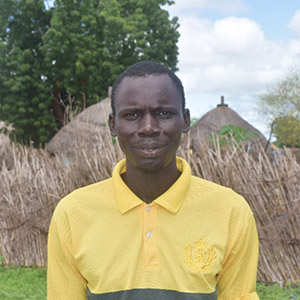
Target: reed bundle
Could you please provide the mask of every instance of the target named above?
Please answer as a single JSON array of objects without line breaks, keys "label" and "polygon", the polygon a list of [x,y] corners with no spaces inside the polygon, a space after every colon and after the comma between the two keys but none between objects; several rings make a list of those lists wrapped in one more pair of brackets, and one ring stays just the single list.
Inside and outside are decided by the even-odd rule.
[{"label": "reed bundle", "polygon": [[277,155],[276,159],[270,159],[269,155],[262,149],[254,155],[241,150],[237,147],[225,150],[218,149],[218,143],[214,149],[206,144],[202,144],[200,151],[191,155],[188,151],[181,151],[181,155],[188,160],[191,165],[193,173],[198,176],[231,188],[244,197],[250,205],[256,220],[260,242],[260,253],[258,273],[258,280],[264,282],[271,282],[284,283],[288,281],[299,280],[300,274],[300,166],[291,152],[287,150],[283,153]]},{"label": "reed bundle", "polygon": [[[45,150],[19,146],[2,139],[0,134],[0,212],[0,254],[3,258],[2,263],[11,265],[38,266],[46,266],[46,251],[48,227],[55,206],[61,198],[76,188],[102,180],[109,177],[115,163],[123,157],[119,147],[113,144],[110,138],[105,139],[99,135],[97,147],[92,150],[82,146],[81,150],[68,157],[50,156]],[[217,142],[214,147],[203,144],[192,154],[188,147],[182,146],[179,150],[179,155],[185,158],[191,165],[193,174],[231,188],[243,196],[247,200],[253,211],[256,219],[260,241],[260,258],[258,274],[258,280],[266,282],[283,282],[300,279],[300,187],[299,183],[300,173],[300,166],[288,150],[272,160],[263,150],[250,154],[235,147],[228,149],[220,149]],[[6,163],[3,153],[10,153],[10,165]]]}]

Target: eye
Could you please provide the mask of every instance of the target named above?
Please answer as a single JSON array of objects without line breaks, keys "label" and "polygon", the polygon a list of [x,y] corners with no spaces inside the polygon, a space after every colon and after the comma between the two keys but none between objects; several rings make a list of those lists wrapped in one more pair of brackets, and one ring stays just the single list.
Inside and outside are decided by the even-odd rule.
[{"label": "eye", "polygon": [[166,111],[163,111],[159,113],[161,116],[168,115],[170,113]]},{"label": "eye", "polygon": [[128,113],[127,116],[133,117],[137,117],[139,115],[136,113]]},{"label": "eye", "polygon": [[172,117],[173,113],[170,111],[161,111],[158,113],[159,117],[167,119],[165,118],[169,118]]},{"label": "eye", "polygon": [[124,118],[128,120],[134,120],[138,118],[139,114],[136,112],[129,112],[124,114]]}]

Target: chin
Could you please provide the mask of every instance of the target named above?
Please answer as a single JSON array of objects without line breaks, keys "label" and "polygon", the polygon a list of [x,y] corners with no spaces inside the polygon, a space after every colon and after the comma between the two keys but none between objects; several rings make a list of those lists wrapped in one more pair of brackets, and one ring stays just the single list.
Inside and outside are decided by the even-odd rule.
[{"label": "chin", "polygon": [[156,162],[147,159],[148,161],[142,163],[138,163],[136,166],[136,169],[141,172],[143,173],[152,174],[160,172],[164,167],[162,164],[157,164]]},{"label": "chin", "polygon": [[137,167],[137,170],[141,172],[141,173],[148,174],[156,174],[160,172],[161,170],[161,168],[154,168],[148,167],[150,168],[142,167]]},{"label": "chin", "polygon": [[166,169],[170,166],[170,164],[172,161],[173,160],[169,161],[167,159],[159,158],[144,158],[144,159],[137,161],[136,162],[135,167],[137,170],[146,174],[153,174],[158,173]]}]

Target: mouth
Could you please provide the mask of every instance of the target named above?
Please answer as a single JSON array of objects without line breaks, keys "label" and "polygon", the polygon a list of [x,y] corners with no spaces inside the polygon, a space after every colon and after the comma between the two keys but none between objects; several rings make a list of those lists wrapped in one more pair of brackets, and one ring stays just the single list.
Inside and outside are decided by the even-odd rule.
[{"label": "mouth", "polygon": [[143,151],[150,152],[150,153],[154,152],[155,149],[153,148],[142,148]]},{"label": "mouth", "polygon": [[149,158],[155,157],[163,150],[164,146],[162,145],[142,145],[137,147],[136,146],[136,150],[144,157]]}]

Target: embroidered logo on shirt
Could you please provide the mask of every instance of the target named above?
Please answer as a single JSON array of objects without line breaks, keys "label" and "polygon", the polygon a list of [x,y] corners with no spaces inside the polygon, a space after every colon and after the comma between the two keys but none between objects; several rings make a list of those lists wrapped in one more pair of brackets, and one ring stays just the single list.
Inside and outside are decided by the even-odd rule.
[{"label": "embroidered logo on shirt", "polygon": [[216,255],[215,251],[212,246],[210,248],[207,244],[203,239],[199,239],[199,240],[193,243],[189,243],[185,248],[184,253],[186,261],[186,264],[191,270],[196,271],[200,271],[204,273],[210,272],[211,271],[210,267],[212,262],[213,262],[216,257]]}]

